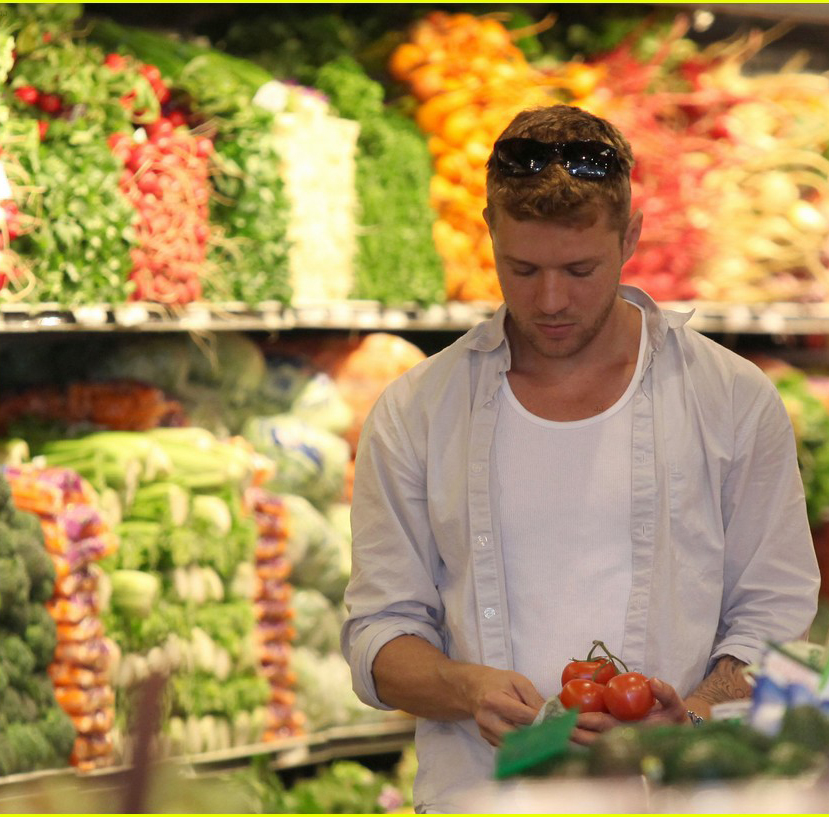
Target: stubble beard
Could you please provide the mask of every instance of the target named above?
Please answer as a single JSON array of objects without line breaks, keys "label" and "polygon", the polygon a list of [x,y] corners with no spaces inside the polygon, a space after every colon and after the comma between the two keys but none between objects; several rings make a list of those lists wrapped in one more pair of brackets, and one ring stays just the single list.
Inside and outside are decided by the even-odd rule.
[{"label": "stubble beard", "polygon": [[577,354],[590,344],[599,334],[607,322],[616,302],[618,292],[614,292],[591,325],[583,328],[578,327],[572,336],[560,341],[540,336],[532,321],[516,321],[514,315],[511,316],[516,328],[525,341],[537,355],[550,359],[563,359]]}]

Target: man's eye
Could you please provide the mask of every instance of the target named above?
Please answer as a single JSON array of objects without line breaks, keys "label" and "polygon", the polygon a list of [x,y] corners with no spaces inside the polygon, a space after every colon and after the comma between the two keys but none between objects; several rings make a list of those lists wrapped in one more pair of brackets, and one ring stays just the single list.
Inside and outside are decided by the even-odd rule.
[{"label": "man's eye", "polygon": [[570,274],[576,277],[584,277],[588,276],[594,272],[595,267],[590,267],[586,268],[582,267],[582,268],[570,268]]},{"label": "man's eye", "polygon": [[514,274],[520,276],[525,277],[531,275],[535,272],[535,268],[529,267],[522,267],[518,268],[513,269]]}]

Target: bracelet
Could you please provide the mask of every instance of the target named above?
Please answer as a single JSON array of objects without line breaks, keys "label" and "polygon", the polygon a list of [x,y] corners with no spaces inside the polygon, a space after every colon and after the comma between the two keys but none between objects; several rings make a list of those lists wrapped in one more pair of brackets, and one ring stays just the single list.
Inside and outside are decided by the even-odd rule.
[{"label": "bracelet", "polygon": [[688,708],[687,715],[693,727],[697,727],[701,726],[704,722],[704,718]]}]

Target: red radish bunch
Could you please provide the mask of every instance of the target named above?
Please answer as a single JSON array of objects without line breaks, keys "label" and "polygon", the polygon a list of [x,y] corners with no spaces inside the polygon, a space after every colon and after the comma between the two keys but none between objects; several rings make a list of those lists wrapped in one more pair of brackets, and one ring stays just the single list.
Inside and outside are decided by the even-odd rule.
[{"label": "red radish bunch", "polygon": [[[31,85],[19,86],[13,94],[23,103],[32,107],[36,107],[44,113],[52,117],[61,115],[64,111],[64,105],[62,97],[58,94],[43,92]],[[42,142],[49,127],[49,121],[41,118],[38,122],[39,135]]]},{"label": "red radish bunch", "polygon": [[20,226],[20,214],[15,202],[8,200],[0,203],[0,250],[6,249],[9,244],[17,238],[21,231]]},{"label": "red radish bunch", "polygon": [[163,118],[147,128],[147,140],[139,142],[121,132],[110,137],[110,147],[125,166],[120,187],[139,213],[137,227],[139,247],[132,252],[133,268],[129,277],[137,286],[131,298],[173,305],[181,305],[200,299],[202,292],[200,277],[204,267],[209,231],[209,159],[214,147],[209,139],[195,136],[183,129],[176,129],[169,120]]},{"label": "red radish bunch", "polygon": [[[148,81],[160,105],[164,105],[169,101],[171,94],[169,89],[162,79],[160,70],[152,64],[140,64],[138,70]],[[104,64],[114,72],[121,72],[130,67],[130,62],[122,55],[115,53],[109,53],[104,60]],[[121,103],[127,108],[131,108],[137,92],[133,91],[121,96]]]}]

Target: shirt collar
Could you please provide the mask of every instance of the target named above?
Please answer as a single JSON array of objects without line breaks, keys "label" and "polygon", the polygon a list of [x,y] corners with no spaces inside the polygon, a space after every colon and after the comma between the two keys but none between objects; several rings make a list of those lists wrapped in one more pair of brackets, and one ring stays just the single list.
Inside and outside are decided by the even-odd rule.
[{"label": "shirt collar", "polygon": [[[681,312],[673,310],[661,309],[651,297],[640,288],[628,285],[621,285],[619,291],[623,298],[642,307],[646,317],[648,333],[654,350],[659,350],[663,344],[669,330],[675,330],[685,325],[694,313],[694,308],[687,312]],[[471,349],[484,352],[492,352],[505,342],[504,324],[506,315],[506,304],[501,304],[492,317],[480,323],[469,332],[465,345]]]}]

